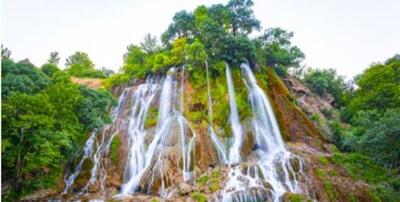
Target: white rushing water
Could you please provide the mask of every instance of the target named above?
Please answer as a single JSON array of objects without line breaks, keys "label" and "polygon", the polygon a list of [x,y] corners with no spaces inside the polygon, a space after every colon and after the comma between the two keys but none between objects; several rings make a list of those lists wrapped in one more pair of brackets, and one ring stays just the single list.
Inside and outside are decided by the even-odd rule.
[{"label": "white rushing water", "polygon": [[239,119],[235,97],[235,92],[231,74],[230,68],[228,64],[226,64],[226,73],[228,88],[229,99],[230,111],[230,119],[231,127],[233,135],[233,142],[229,150],[229,164],[236,164],[241,162],[241,157],[240,153],[243,140],[243,131]]},{"label": "white rushing water", "polygon": [[[177,173],[181,174],[181,181],[190,184],[194,173],[194,151],[196,144],[196,135],[184,116],[185,86],[185,67],[179,69],[171,68],[163,79],[149,77],[145,82],[133,88],[126,88],[119,98],[118,105],[111,113],[113,122],[103,127],[101,131],[93,131],[83,147],[81,158],[73,172],[65,178],[66,187],[64,193],[70,192],[76,179],[79,175],[85,162],[89,160],[93,163],[90,172],[90,178],[83,188],[79,193],[87,193],[89,188],[98,183],[103,193],[107,174],[107,158],[113,138],[121,131],[126,131],[128,155],[126,161],[123,184],[119,196],[140,192],[147,193],[154,193],[158,189],[159,195],[165,199],[173,193],[172,178],[177,182]],[[285,192],[303,193],[301,184],[303,167],[302,159],[291,153],[285,147],[273,109],[267,96],[258,84],[256,79],[250,67],[245,64],[241,65],[243,79],[247,89],[249,102],[253,113],[250,126],[243,129],[240,120],[235,98],[235,89],[230,67],[226,64],[226,74],[230,111],[229,120],[232,134],[228,141],[223,142],[214,131],[212,101],[208,64],[206,64],[208,116],[209,122],[208,128],[209,136],[218,155],[219,163],[225,165],[230,169],[223,189],[215,193],[215,201],[232,202],[263,201],[268,200],[277,202]],[[156,108],[158,113],[156,127],[146,128],[146,121],[148,113]],[[251,153],[247,155],[242,154],[242,145],[251,141]],[[252,138],[244,136],[252,134]],[[251,128],[251,133],[246,129]],[[227,147],[222,143],[228,143]],[[154,184],[160,185],[154,188]]]},{"label": "white rushing water", "polygon": [[[176,72],[175,68],[171,68],[166,77],[162,85],[159,103],[159,108],[157,125],[153,135],[144,129],[143,124],[145,120],[145,116],[141,116],[130,120],[131,125],[136,127],[129,127],[129,143],[131,150],[128,159],[128,165],[126,169],[126,179],[121,191],[122,195],[134,193],[140,189],[143,191],[147,191],[151,190],[155,176],[161,176],[161,195],[165,195],[166,189],[163,175],[165,170],[167,169],[164,161],[168,158],[165,145],[176,144],[180,144],[180,149],[182,160],[182,172],[184,181],[190,180],[191,176],[190,165],[192,160],[191,155],[194,145],[195,137],[187,121],[182,114],[183,106],[183,86],[181,86],[180,95],[182,99],[178,99],[177,81],[175,80]],[[133,113],[136,117],[139,114],[145,114],[151,101],[140,93],[135,100],[144,99],[135,111],[140,111],[140,113]],[[184,85],[184,77],[183,73],[184,69],[182,69],[182,78],[181,85]],[[148,187],[138,187],[141,182]],[[174,142],[177,137],[181,143]],[[194,136],[188,137],[189,131]],[[150,177],[148,177],[148,172],[151,172]],[[180,105],[179,109],[177,106],[178,102]],[[152,141],[148,144],[149,139]]]},{"label": "white rushing water", "polygon": [[[104,191],[104,182],[107,174],[106,171],[106,167],[105,163],[101,158],[108,155],[110,145],[113,139],[123,125],[124,124],[117,121],[121,113],[121,108],[126,100],[126,97],[130,88],[125,88],[118,101],[118,105],[112,110],[111,114],[112,120],[112,124],[108,124],[104,126],[104,130],[101,134],[101,140],[98,142],[97,137],[101,133],[97,129],[93,130],[93,131],[83,147],[81,159],[75,168],[73,173],[68,176],[66,174],[65,183],[65,188],[63,192],[65,194],[72,190],[71,189],[76,179],[79,175],[81,171],[84,161],[90,160],[93,165],[91,171],[91,176],[89,180],[85,186],[79,193],[84,193],[87,189],[99,179],[100,183],[100,188]],[[111,131],[114,130],[115,132]]]},{"label": "white rushing water", "polygon": [[147,79],[146,83],[139,85],[137,89],[133,95],[133,102],[129,119],[128,126],[128,141],[130,148],[128,156],[128,160],[125,173],[125,176],[128,180],[122,188],[122,193],[128,193],[137,186],[139,174],[142,172],[146,165],[148,158],[146,155],[146,144],[145,144],[147,132],[144,127],[147,113],[152,102],[156,94],[159,89],[159,84],[155,82],[151,79]]},{"label": "white rushing water", "polygon": [[90,158],[93,152],[93,144],[94,144],[97,132],[95,131],[93,131],[88,139],[85,144],[83,148],[83,154],[81,159],[77,166],[75,168],[74,172],[67,177],[65,179],[65,184],[66,186],[63,192],[64,194],[69,192],[76,178],[77,178],[81,171],[82,167],[83,164],[86,159]]},{"label": "white rushing water", "polygon": [[[301,159],[287,151],[283,142],[277,122],[271,105],[263,90],[259,87],[255,78],[251,70],[247,64],[242,64],[241,67],[245,82],[249,92],[249,100],[251,104],[254,117],[252,121],[253,133],[255,140],[251,160],[245,163],[232,168],[229,174],[229,178],[224,189],[222,190],[220,199],[223,201],[253,201],[268,200],[279,201],[280,197],[286,192],[301,193],[302,191],[299,182],[300,174],[302,176],[303,164]],[[228,86],[231,79],[228,77]],[[227,77],[231,76],[227,72]]]}]

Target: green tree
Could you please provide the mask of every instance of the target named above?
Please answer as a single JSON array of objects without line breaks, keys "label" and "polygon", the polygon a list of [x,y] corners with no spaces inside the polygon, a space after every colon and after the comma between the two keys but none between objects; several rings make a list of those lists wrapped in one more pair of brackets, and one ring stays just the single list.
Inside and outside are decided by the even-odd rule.
[{"label": "green tree", "polygon": [[287,71],[286,69],[290,67],[298,68],[301,61],[305,58],[304,54],[297,46],[293,46],[290,41],[293,36],[293,32],[288,32],[278,27],[279,28],[270,28],[265,31],[264,35],[259,38],[259,42],[263,45],[262,46],[265,56],[266,61],[265,65],[276,68],[283,68],[283,71]]},{"label": "green tree", "polygon": [[58,149],[66,143],[65,138],[52,132],[55,122],[54,117],[56,112],[49,100],[48,96],[44,94],[27,95],[22,93],[17,92],[10,95],[6,102],[2,103],[2,167],[3,172],[11,174],[6,176],[14,176],[15,182],[15,190],[24,193],[37,188],[44,187],[56,183],[54,176],[61,176],[62,157]]},{"label": "green tree", "polygon": [[77,51],[79,52],[76,52],[72,55],[67,58],[66,61],[66,67],[71,67],[75,65],[78,65],[89,69],[94,68],[94,64],[93,63],[89,57],[87,53]]},{"label": "green tree", "polygon": [[260,24],[259,20],[256,19],[251,8],[252,7],[254,3],[250,0],[230,0],[226,6],[229,10],[230,24],[231,32],[233,36],[242,35],[246,35],[250,34],[253,30],[259,30],[260,28]]},{"label": "green tree", "polygon": [[183,11],[176,13],[171,24],[162,36],[163,43],[169,47],[177,39],[182,38],[186,38],[188,44],[192,44],[196,38],[202,43],[209,57],[208,58],[213,63],[220,61],[226,61],[232,65],[237,66],[245,60],[249,60],[251,63],[255,63],[256,59],[255,48],[255,43],[247,36],[255,30],[259,30],[260,26],[260,22],[254,17],[252,9],[253,3],[251,0],[230,0],[227,5],[217,4],[210,7],[202,6],[198,6],[193,13]]},{"label": "green tree", "polygon": [[15,63],[11,60],[2,60],[2,66],[1,70],[2,74],[2,99],[6,98],[12,91],[15,91],[30,94],[38,93],[47,87],[49,83],[48,78],[41,71],[31,64],[25,63]]},{"label": "green tree", "polygon": [[53,65],[58,66],[60,60],[59,53],[55,51],[56,52],[51,52],[49,56],[49,58],[47,62],[48,64],[52,64]]},{"label": "green tree", "polygon": [[53,76],[51,80],[52,84],[45,92],[49,95],[49,101],[54,107],[57,112],[54,117],[55,117],[56,121],[54,124],[56,130],[63,133],[69,137],[69,139],[77,141],[78,137],[82,131],[84,133],[83,126],[79,122],[79,118],[78,116],[81,104],[84,98],[79,89],[78,85],[71,82],[68,75],[63,72],[59,72]]},{"label": "green tree", "polygon": [[2,61],[11,59],[11,50],[10,50],[2,44],[1,47],[1,59]]},{"label": "green tree", "polygon": [[41,67],[41,71],[47,75],[49,77],[50,77],[57,72],[61,71],[58,66],[60,60],[59,53],[57,52],[51,52],[48,59],[46,64],[45,64]]},{"label": "green tree", "polygon": [[138,46],[130,44],[127,48],[127,53],[125,53],[123,58],[124,60],[123,71],[132,77],[135,76],[139,76],[137,77],[143,76],[145,75],[147,70],[144,67],[145,62],[147,57],[146,53]]},{"label": "green tree", "polygon": [[395,56],[388,60],[383,64],[374,64],[364,71],[363,74],[359,75],[355,80],[357,87],[352,97],[349,102],[348,106],[350,111],[354,114],[360,110],[378,110],[379,112],[383,112],[388,109],[393,108],[398,108],[400,105],[400,59]]},{"label": "green tree", "polygon": [[108,112],[109,112],[111,107],[116,105],[116,101],[113,98],[110,92],[102,90],[95,90],[88,88],[84,86],[80,86],[79,90],[81,95],[83,95],[83,99],[79,106],[79,111],[78,115],[80,123],[85,126],[85,130],[89,130],[98,129],[103,125],[111,122]]},{"label": "green tree", "polygon": [[346,91],[347,87],[343,77],[338,75],[334,69],[309,69],[304,75],[303,81],[309,86],[312,91],[321,96],[323,96],[328,93],[333,96],[335,100],[334,103],[335,106],[339,107],[343,105],[343,100],[344,92]]},{"label": "green tree", "polygon": [[141,48],[148,54],[152,54],[157,52],[161,49],[160,48],[158,44],[157,38],[149,33],[145,35],[144,40],[144,41],[140,43]]},{"label": "green tree", "polygon": [[195,27],[195,20],[193,14],[186,12],[188,11],[182,10],[184,11],[177,12],[173,17],[173,23],[169,25],[169,26],[166,31],[162,34],[162,42],[167,45],[171,43],[177,38],[181,37],[192,38],[193,35],[194,37]]},{"label": "green tree", "polygon": [[60,71],[61,71],[56,65],[52,64],[45,64],[41,67],[41,71],[47,75],[49,77],[50,77],[56,73]]},{"label": "green tree", "polygon": [[379,163],[390,169],[400,168],[400,150],[398,149],[400,146],[400,108],[388,109],[382,116],[378,111],[374,110],[364,111],[360,111],[354,116],[352,133],[346,136],[345,143],[346,147],[372,157]]},{"label": "green tree", "polygon": [[173,42],[171,50],[171,62],[174,64],[180,64],[184,63],[186,54],[185,52],[185,48],[187,45],[187,38],[178,38]]},{"label": "green tree", "polygon": [[73,54],[66,59],[66,63],[67,71],[70,75],[78,77],[87,77],[104,78],[105,76],[102,71],[98,70],[95,69],[93,63],[87,54],[83,52],[78,51]]},{"label": "green tree", "polygon": [[202,65],[207,59],[207,53],[206,53],[204,45],[197,39],[195,39],[195,40],[193,43],[189,44],[185,47],[185,51],[187,55],[187,59],[188,63],[198,66]]}]

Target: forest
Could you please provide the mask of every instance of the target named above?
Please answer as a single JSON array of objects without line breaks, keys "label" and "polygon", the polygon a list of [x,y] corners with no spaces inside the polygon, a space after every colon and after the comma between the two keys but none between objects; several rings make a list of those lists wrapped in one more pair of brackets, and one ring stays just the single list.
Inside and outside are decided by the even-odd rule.
[{"label": "forest", "polygon": [[[49,52],[49,59],[41,66],[35,66],[28,59],[17,61],[13,58],[12,51],[2,45],[1,52],[1,91],[2,141],[1,146],[2,174],[2,199],[6,201],[15,201],[38,190],[59,187],[63,181],[67,168],[80,153],[85,142],[93,131],[100,131],[104,125],[112,123],[110,111],[119,104],[115,89],[137,79],[166,74],[170,68],[184,66],[190,83],[194,89],[206,89],[206,71],[209,71],[213,87],[211,91],[214,101],[214,116],[211,121],[224,128],[229,111],[217,100],[223,100],[227,92],[224,82],[226,63],[231,67],[234,77],[243,74],[240,70],[241,63],[247,63],[256,74],[259,83],[270,83],[269,70],[283,82],[293,78],[310,90],[310,96],[329,101],[331,108],[322,108],[321,113],[304,113],[321,132],[325,141],[334,148],[330,158],[320,158],[321,163],[341,166],[351,178],[367,183],[370,188],[371,201],[400,201],[400,55],[395,53],[384,61],[374,61],[354,78],[347,78],[337,74],[336,70],[323,67],[303,67],[302,62],[306,56],[300,48],[292,44],[293,32],[277,27],[262,29],[259,20],[254,17],[252,0],[231,0],[227,3],[208,6],[199,6],[192,11],[183,10],[175,13],[171,23],[161,35],[160,39],[148,33],[140,44],[129,44],[123,57],[123,64],[118,72],[106,69],[97,69],[87,53],[78,51],[66,59],[65,68],[61,68],[59,52]],[[184,111],[184,115],[193,123],[206,124],[207,113],[205,108]],[[241,115],[251,114],[246,103],[240,101],[247,99],[235,81],[237,94],[238,110]],[[100,79],[102,84],[94,89],[73,82],[71,78],[92,79]],[[328,182],[324,185],[330,201],[342,201],[335,192],[329,191],[332,184]],[[150,109],[146,126],[151,126],[157,124],[157,113]],[[190,98],[207,106],[207,94],[201,93]],[[200,194],[193,198],[198,201],[205,201]],[[317,170],[320,176],[331,175],[321,170]],[[256,31],[263,34],[254,37]],[[295,106],[301,106],[294,100]],[[349,201],[358,201],[350,197]]]}]

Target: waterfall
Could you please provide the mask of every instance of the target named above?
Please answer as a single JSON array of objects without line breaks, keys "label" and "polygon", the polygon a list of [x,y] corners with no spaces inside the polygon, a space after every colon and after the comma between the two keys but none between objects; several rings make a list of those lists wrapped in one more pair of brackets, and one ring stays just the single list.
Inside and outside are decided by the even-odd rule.
[{"label": "waterfall", "polygon": [[148,78],[144,84],[139,85],[133,96],[133,102],[131,112],[129,119],[128,132],[128,142],[130,147],[127,164],[126,168],[125,175],[128,181],[122,188],[122,193],[127,193],[134,189],[138,182],[140,175],[145,167],[148,163],[149,157],[146,153],[146,143],[145,145],[147,131],[144,128],[147,113],[154,97],[159,89],[159,83],[154,83],[152,79]]},{"label": "waterfall", "polygon": [[276,152],[285,151],[285,147],[282,138],[272,107],[267,97],[263,91],[258,85],[256,79],[253,74],[251,70],[247,64],[242,64],[241,67],[244,77],[245,82],[249,92],[249,98],[254,114],[253,124],[256,139],[257,149],[259,153],[261,158],[269,158],[275,154]]},{"label": "waterfall", "polygon": [[218,156],[220,163],[225,164],[229,163],[228,162],[226,155],[226,153],[223,146],[220,142],[217,136],[214,131],[213,123],[213,119],[212,102],[210,86],[209,77],[209,70],[207,61],[205,62],[206,70],[207,92],[208,97],[207,102],[208,109],[209,127],[209,134],[213,143],[214,146],[217,151]]},{"label": "waterfall", "polygon": [[236,104],[235,96],[234,87],[231,74],[229,65],[227,63],[226,65],[226,75],[228,87],[229,100],[230,110],[230,119],[231,127],[233,135],[233,143],[230,148],[229,153],[229,163],[231,164],[235,164],[240,163],[241,160],[240,151],[243,140],[243,134],[241,125],[239,121],[239,117]]},{"label": "waterfall", "polygon": [[[90,185],[94,184],[99,177],[100,183],[100,188],[104,191],[104,181],[107,175],[106,170],[106,165],[102,166],[102,160],[101,158],[108,155],[110,145],[114,137],[120,129],[124,124],[119,122],[118,119],[121,114],[121,108],[125,103],[128,92],[131,88],[125,88],[118,100],[118,105],[112,110],[111,114],[112,120],[112,124],[105,125],[100,142],[97,141],[97,137],[100,132],[96,129],[92,132],[85,144],[82,150],[83,153],[81,159],[75,168],[73,173],[68,176],[67,174],[65,180],[65,188],[63,192],[64,194],[68,193],[71,189],[76,179],[80,173],[82,168],[83,163],[87,160],[91,160],[93,164],[91,171],[91,176],[89,180],[85,186],[81,191],[81,193],[86,192]],[[98,175],[100,169],[103,172]],[[117,132],[113,132],[113,130]]]},{"label": "waterfall", "polygon": [[[112,124],[107,124],[100,131],[95,130],[91,133],[82,150],[81,158],[73,172],[64,179],[66,185],[64,193],[70,192],[86,161],[91,161],[90,178],[83,187],[78,194],[87,193],[90,188],[99,185],[100,191],[106,193],[104,188],[107,175],[107,159],[110,146],[114,138],[122,131],[127,141],[127,156],[124,173],[124,179],[119,196],[140,192],[148,194],[158,193],[163,199],[167,200],[177,192],[177,183],[192,184],[194,170],[196,135],[184,114],[185,88],[185,67],[180,68],[171,68],[163,78],[148,77],[145,82],[134,87],[125,88],[118,101],[118,106],[111,111]],[[248,125],[243,130],[240,120],[235,98],[235,89],[230,67],[226,64],[226,74],[230,112],[229,119],[232,134],[226,148],[214,131],[213,114],[213,104],[210,81],[209,68],[206,61],[207,106],[208,120],[208,133],[219,159],[220,164],[228,169],[224,187],[215,193],[215,201],[229,202],[234,201],[278,201],[285,192],[304,193],[302,185],[304,179],[303,168],[303,160],[286,149],[272,106],[267,96],[259,85],[249,66],[245,64],[241,65],[242,74],[252,112]],[[153,112],[152,108],[158,108],[155,127],[146,128],[146,122],[149,111]],[[242,157],[242,147],[243,143],[250,144],[251,148],[248,155]],[[254,137],[244,137],[249,134]]]},{"label": "waterfall", "polygon": [[[176,72],[175,68],[171,68],[168,72],[166,77],[162,85],[159,103],[159,108],[157,126],[153,135],[144,129],[143,124],[145,120],[145,115],[152,98],[155,93],[141,93],[137,91],[137,96],[134,102],[138,102],[137,100],[143,100],[139,103],[134,105],[137,109],[133,116],[141,116],[137,118],[132,117],[130,120],[131,125],[136,127],[129,127],[129,143],[131,150],[128,159],[128,165],[126,168],[126,179],[121,191],[122,195],[133,193],[139,190],[147,192],[151,189],[155,178],[161,178],[162,185],[160,189],[161,195],[165,195],[166,184],[164,175],[169,165],[165,162],[169,154],[167,145],[180,145],[180,155],[183,161],[182,170],[183,180],[186,181],[190,180],[191,176],[190,166],[191,162],[191,153],[194,147],[195,135],[187,121],[182,114],[183,106],[183,85],[180,92],[181,99],[180,103],[177,98],[178,91],[176,85],[175,76]],[[139,187],[139,184],[146,184],[146,186]],[[190,131],[192,135],[191,139],[188,136]],[[181,106],[177,107],[178,102]],[[181,84],[185,82],[182,79]],[[175,141],[179,139],[180,143]],[[152,142],[148,143],[149,139]],[[184,70],[182,68],[182,75]]]},{"label": "waterfall", "polygon": [[66,186],[63,192],[65,194],[69,192],[77,176],[80,174],[82,167],[83,164],[86,159],[90,158],[93,152],[93,146],[96,136],[97,132],[95,131],[93,131],[88,139],[85,144],[83,148],[83,154],[81,159],[77,166],[76,166],[74,171],[72,174],[65,178],[65,184]]},{"label": "waterfall", "polygon": [[303,161],[297,156],[291,153],[286,149],[271,105],[263,90],[259,87],[255,78],[250,68],[247,64],[242,64],[241,67],[245,83],[249,93],[249,101],[251,105],[253,113],[252,127],[255,140],[252,153],[252,158],[247,162],[231,168],[227,182],[219,197],[223,201],[260,201],[269,200],[278,202],[281,196],[286,192],[301,193],[300,180],[303,169]]}]

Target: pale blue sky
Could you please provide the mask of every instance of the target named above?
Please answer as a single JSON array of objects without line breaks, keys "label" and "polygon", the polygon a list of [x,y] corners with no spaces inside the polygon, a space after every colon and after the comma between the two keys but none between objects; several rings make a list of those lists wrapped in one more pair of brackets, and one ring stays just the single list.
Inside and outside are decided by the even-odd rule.
[{"label": "pale blue sky", "polygon": [[[1,8],[1,42],[12,50],[12,57],[17,60],[23,59],[27,57],[36,65],[41,65],[46,61],[51,51],[57,51],[61,54],[63,66],[66,57],[79,50],[87,52],[98,68],[104,66],[116,70],[122,65],[122,57],[126,50],[126,46],[131,43],[139,43],[147,32],[157,36],[166,29],[176,11],[186,9],[193,10],[196,6],[201,4],[210,5],[216,3],[226,3],[226,1],[214,0],[200,0],[196,1],[180,0],[80,0],[3,0]],[[339,73],[350,77],[359,73],[371,63],[377,61],[382,61],[395,54],[400,52],[400,0],[323,0],[254,0],[254,9],[256,17],[262,22],[263,28],[278,26],[294,32],[293,42],[305,52],[306,56],[305,65],[314,67],[329,68],[335,68]]]}]

